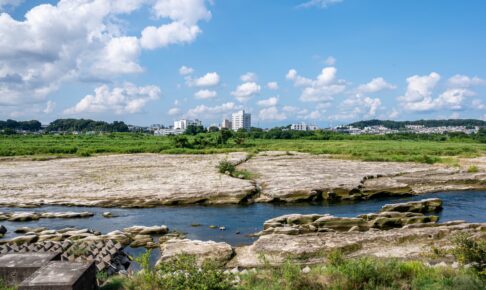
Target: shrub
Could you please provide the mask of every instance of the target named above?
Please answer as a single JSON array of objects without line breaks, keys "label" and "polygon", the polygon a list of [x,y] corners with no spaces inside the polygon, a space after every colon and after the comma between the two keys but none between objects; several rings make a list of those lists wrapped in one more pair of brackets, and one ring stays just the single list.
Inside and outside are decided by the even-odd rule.
[{"label": "shrub", "polygon": [[479,170],[477,166],[473,165],[469,166],[469,167],[467,171],[469,173],[477,173]]},{"label": "shrub", "polygon": [[78,156],[85,157],[89,157],[91,156],[91,152],[87,150],[79,149],[78,149],[76,153]]},{"label": "shrub", "polygon": [[482,275],[486,278],[486,240],[478,240],[473,239],[470,235],[466,234],[458,234],[453,238],[453,242],[455,246],[453,250],[453,254],[461,263],[466,264],[470,264]]},{"label": "shrub", "polygon": [[231,175],[233,175],[234,174],[236,169],[235,165],[227,160],[221,160],[218,165],[218,169],[219,173],[225,174],[228,173]]},{"label": "shrub", "polygon": [[191,145],[187,137],[182,135],[175,135],[177,136],[173,136],[171,140],[172,141],[172,145],[177,148],[190,148],[191,146]]},{"label": "shrub", "polygon": [[207,261],[200,266],[197,265],[195,256],[185,255],[176,256],[174,260],[166,263],[162,263],[156,267],[151,267],[149,263],[150,251],[135,259],[141,267],[143,269],[132,276],[125,278],[111,278],[101,289],[126,289],[149,290],[165,289],[176,290],[185,290],[189,289],[200,290],[213,290],[233,289],[232,283],[233,275],[224,273],[222,267],[216,263]]}]

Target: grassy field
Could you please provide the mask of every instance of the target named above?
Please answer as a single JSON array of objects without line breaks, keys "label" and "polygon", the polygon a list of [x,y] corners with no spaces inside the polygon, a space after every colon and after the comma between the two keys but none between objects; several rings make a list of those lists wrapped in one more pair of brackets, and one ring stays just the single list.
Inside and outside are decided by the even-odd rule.
[{"label": "grassy field", "polygon": [[[126,134],[118,133],[107,135],[26,135],[0,136],[0,156],[29,156],[41,160],[45,158],[73,156],[90,156],[95,154],[140,153],[206,154],[238,151],[257,152],[269,150],[292,151],[308,152],[314,154],[332,154],[338,158],[357,159],[368,161],[412,161],[426,163],[433,163],[438,162],[453,163],[456,157],[474,157],[486,154],[486,144],[470,141],[459,141],[373,140],[318,140],[296,139],[290,140],[276,139],[256,139],[246,138],[243,144],[236,144],[232,138],[225,145],[201,145],[179,148],[171,137],[162,137],[139,134]],[[198,137],[188,136],[190,143]]]}]

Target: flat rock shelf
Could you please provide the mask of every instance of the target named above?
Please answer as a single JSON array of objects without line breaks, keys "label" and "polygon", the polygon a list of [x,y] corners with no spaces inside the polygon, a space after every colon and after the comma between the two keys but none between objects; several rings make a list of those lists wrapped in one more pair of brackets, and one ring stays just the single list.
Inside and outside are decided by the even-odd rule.
[{"label": "flat rock shelf", "polygon": [[[331,200],[347,200],[366,199],[383,196],[398,196],[420,194],[430,192],[460,190],[486,190],[486,174],[481,166],[484,162],[483,158],[470,159],[468,164],[478,164],[479,172],[470,172],[457,168],[436,165],[390,162],[368,162],[332,159],[327,156],[288,152],[261,152],[255,155],[240,152],[224,154],[204,155],[172,155],[150,154],[113,155],[84,158],[73,158],[42,161],[0,161],[0,205],[16,207],[33,207],[43,205],[93,206],[102,207],[152,207],[164,205],[201,204],[232,204],[262,202],[289,202]],[[237,164],[237,169],[249,171],[251,181],[219,173],[217,166],[222,159]]]}]

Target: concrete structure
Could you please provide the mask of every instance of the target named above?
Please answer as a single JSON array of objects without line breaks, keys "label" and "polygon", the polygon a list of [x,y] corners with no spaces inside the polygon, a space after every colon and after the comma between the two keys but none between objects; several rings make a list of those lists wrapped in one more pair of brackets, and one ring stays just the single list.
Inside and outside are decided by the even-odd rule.
[{"label": "concrete structure", "polygon": [[251,114],[247,113],[246,114],[244,110],[242,110],[232,114],[232,128],[235,132],[236,131],[240,129],[250,130],[251,128]]},{"label": "concrete structure", "polygon": [[9,285],[17,285],[25,279],[30,276],[36,271],[47,264],[49,262],[56,259],[60,259],[60,252],[51,252],[47,253],[17,253],[7,254],[0,257],[0,279],[5,282]]},{"label": "concrete structure", "polygon": [[52,261],[36,271],[21,283],[18,289],[21,290],[36,290],[47,289],[70,290],[86,290],[97,289],[96,274],[96,269],[93,262],[89,263],[69,262]]},{"label": "concrete structure", "polygon": [[232,123],[231,121],[227,119],[223,119],[223,120],[220,126],[220,129],[232,129]]},{"label": "concrete structure", "polygon": [[179,120],[175,121],[174,122],[173,130],[174,129],[186,130],[188,126],[194,125],[197,126],[203,125],[201,121],[197,119],[193,120],[181,119],[183,120]]},{"label": "concrete structure", "polygon": [[320,129],[315,125],[307,125],[306,123],[302,122],[303,123],[292,124],[290,129],[292,130],[303,131],[314,131]]},{"label": "concrete structure", "polygon": [[169,128],[167,129],[158,129],[154,131],[154,135],[156,136],[160,136],[177,135],[182,134],[186,131],[182,129],[177,129]]}]

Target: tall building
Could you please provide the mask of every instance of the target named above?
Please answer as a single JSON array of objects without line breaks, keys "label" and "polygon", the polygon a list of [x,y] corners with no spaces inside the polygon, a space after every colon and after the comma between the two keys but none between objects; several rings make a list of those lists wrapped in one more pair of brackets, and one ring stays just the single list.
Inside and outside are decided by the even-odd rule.
[{"label": "tall building", "polygon": [[232,129],[232,122],[230,120],[226,119],[224,119],[221,124],[220,128],[223,129]]},{"label": "tall building", "polygon": [[196,119],[193,121],[194,120],[181,119],[183,120],[174,121],[174,129],[186,130],[188,126],[193,125],[199,126],[203,123],[200,120]]},{"label": "tall building", "polygon": [[241,128],[243,128],[247,130],[250,130],[251,126],[251,115],[250,113],[246,113],[244,112],[246,111],[242,110],[232,114],[232,128],[235,132],[236,131]]}]

